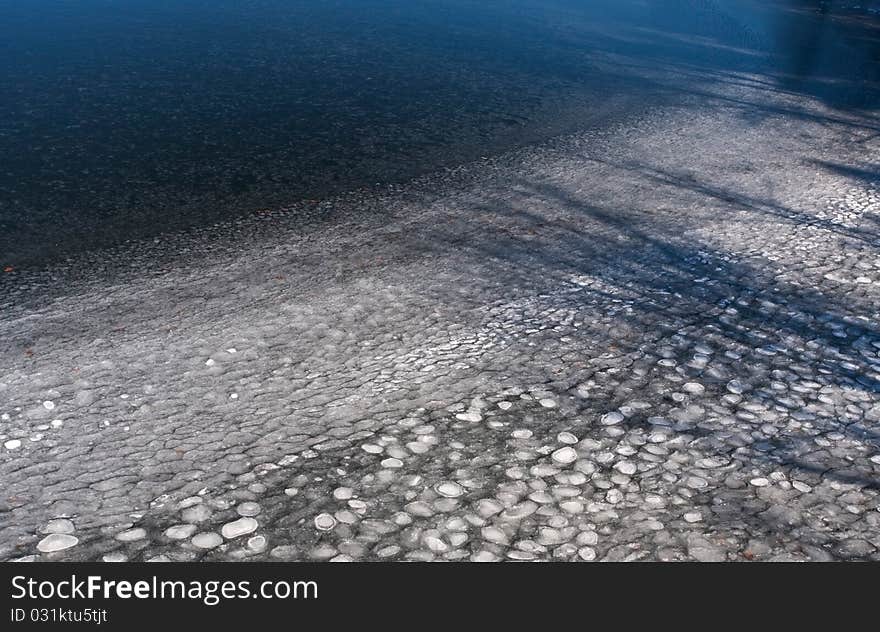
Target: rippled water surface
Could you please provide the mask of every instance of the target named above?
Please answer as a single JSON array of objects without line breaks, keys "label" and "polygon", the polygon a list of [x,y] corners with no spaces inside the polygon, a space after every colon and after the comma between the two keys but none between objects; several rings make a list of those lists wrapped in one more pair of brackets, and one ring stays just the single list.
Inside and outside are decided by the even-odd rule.
[{"label": "rippled water surface", "polygon": [[[810,92],[811,84],[796,79],[822,66],[827,31],[814,14],[785,14],[748,3],[701,0],[424,0],[0,0],[0,262],[28,264],[126,239],[211,223],[249,212],[372,185],[396,182],[589,125],[603,116],[669,98],[672,85],[646,79],[646,74],[670,71],[726,72],[771,71],[776,84]],[[779,50],[815,52],[779,57]]]}]

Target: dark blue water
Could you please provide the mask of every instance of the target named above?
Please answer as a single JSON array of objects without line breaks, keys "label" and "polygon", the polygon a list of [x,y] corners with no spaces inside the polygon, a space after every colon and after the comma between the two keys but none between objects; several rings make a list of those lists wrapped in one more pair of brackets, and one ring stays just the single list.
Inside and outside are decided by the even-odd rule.
[{"label": "dark blue water", "polygon": [[[585,127],[615,108],[649,104],[668,98],[684,86],[644,79],[645,70],[696,68],[703,72],[760,70],[808,91],[781,63],[768,67],[765,52],[789,48],[788,40],[806,41],[802,16],[781,23],[798,25],[789,33],[742,3],[699,0],[197,0],[0,0],[0,264],[41,263],[79,250],[112,245],[120,240],[182,229],[367,186],[392,183]],[[818,62],[810,58],[794,75],[809,75]]]}]

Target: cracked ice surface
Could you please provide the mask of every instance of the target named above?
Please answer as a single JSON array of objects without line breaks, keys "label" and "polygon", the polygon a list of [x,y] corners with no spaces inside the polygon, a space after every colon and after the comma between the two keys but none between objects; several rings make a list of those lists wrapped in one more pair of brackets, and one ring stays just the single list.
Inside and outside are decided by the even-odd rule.
[{"label": "cracked ice surface", "polygon": [[[813,120],[797,119],[797,136],[784,112],[755,121],[725,99],[662,108],[602,131],[589,132],[352,202],[366,211],[311,231],[279,211],[231,231],[226,247],[194,237],[183,254],[178,243],[141,245],[43,272],[5,278],[0,334],[4,362],[0,382],[0,555],[1,559],[103,560],[596,560],[879,559],[880,418],[880,194],[876,184],[821,165],[870,162],[870,129],[855,118],[841,123],[812,103],[781,104],[812,109]],[[113,277],[114,257],[139,271]],[[737,98],[765,98],[739,86]]]}]

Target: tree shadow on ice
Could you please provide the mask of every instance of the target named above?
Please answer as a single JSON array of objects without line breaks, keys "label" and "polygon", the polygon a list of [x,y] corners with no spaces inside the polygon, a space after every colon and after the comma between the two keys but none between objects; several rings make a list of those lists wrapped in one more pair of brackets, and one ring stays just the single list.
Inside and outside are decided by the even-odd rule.
[{"label": "tree shadow on ice", "polygon": [[[692,219],[670,220],[670,215],[650,209],[607,208],[589,202],[586,195],[549,182],[519,181],[512,192],[490,198],[429,231],[436,250],[455,249],[470,256],[476,269],[509,288],[527,288],[550,302],[559,295],[586,320],[619,305],[612,320],[636,332],[634,345],[643,344],[656,361],[666,347],[680,360],[675,370],[682,379],[700,380],[728,414],[751,428],[751,432],[728,431],[737,439],[730,443],[717,410],[709,410],[705,419],[688,419],[686,407],[676,411],[671,427],[689,433],[710,429],[705,442],[759,462],[788,467],[802,474],[821,471],[839,482],[880,489],[880,482],[870,465],[832,455],[814,442],[827,433],[842,433],[864,456],[880,448],[876,421],[848,411],[850,402],[880,401],[880,381],[877,376],[880,329],[872,319],[871,297],[833,282],[820,287],[791,275],[762,254],[747,257],[720,249],[688,232]],[[644,183],[676,189],[688,199],[711,204],[719,201],[756,215],[770,215],[786,222],[805,223],[804,213],[769,200],[738,196],[675,174],[644,168],[639,173]],[[833,231],[834,236],[878,253],[880,247],[858,231]],[[694,348],[702,343],[713,349],[712,361],[698,360]],[[810,403],[820,396],[834,405],[834,417]],[[638,415],[627,421],[637,424],[648,423]],[[722,358],[720,371],[712,369],[715,358]],[[673,206],[683,198],[668,196]],[[777,426],[784,420],[787,426],[782,434]]]},{"label": "tree shadow on ice", "polygon": [[649,4],[647,19],[639,24],[627,24],[618,29],[607,29],[591,34],[590,44],[598,56],[608,55],[623,78],[641,75],[657,77],[657,71],[671,72],[673,76],[657,81],[673,91],[690,91],[697,80],[707,86],[721,84],[756,87],[779,94],[810,97],[840,112],[875,108],[880,101],[880,19],[873,13],[846,11],[840,6],[829,12],[819,11],[819,3],[806,0],[774,0],[764,3],[719,3],[708,0],[665,0]]}]

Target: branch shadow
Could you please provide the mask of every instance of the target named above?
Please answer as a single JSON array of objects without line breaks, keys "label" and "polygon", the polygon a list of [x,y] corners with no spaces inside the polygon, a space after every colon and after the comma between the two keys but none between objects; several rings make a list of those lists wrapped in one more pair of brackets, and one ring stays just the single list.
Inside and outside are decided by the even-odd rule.
[{"label": "branch shadow", "polygon": [[880,185],[880,167],[874,166],[870,167],[846,165],[840,163],[823,160],[813,160],[812,163],[832,173],[838,174],[854,180],[859,181],[868,186],[876,186]]},{"label": "branch shadow", "polygon": [[[685,378],[698,378],[717,402],[729,398],[732,411],[744,411],[750,404],[781,412],[800,423],[800,429],[763,437],[737,434],[738,442],[730,442],[710,424],[710,444],[759,463],[787,467],[803,476],[820,474],[836,482],[880,490],[880,480],[869,464],[859,464],[818,447],[815,438],[837,432],[871,452],[880,451],[880,432],[866,419],[822,415],[812,404],[819,393],[835,398],[850,394],[864,400],[880,402],[880,383],[876,371],[880,349],[880,326],[869,318],[870,304],[808,284],[783,281],[770,261],[758,266],[686,234],[689,221],[672,222],[645,209],[610,208],[586,201],[584,194],[553,183],[518,180],[509,194],[484,200],[466,212],[429,228],[427,241],[438,255],[451,249],[469,255],[477,267],[486,263],[497,281],[512,288],[525,287],[564,288],[567,301],[587,311],[624,300],[631,313],[618,315],[621,323],[637,329],[644,340],[675,340],[692,347],[700,342],[690,338],[693,329],[711,332],[719,353],[732,350],[736,359],[733,374],[715,376],[703,366],[681,365]],[[617,164],[618,169],[635,170],[644,181],[696,194],[708,204],[716,199],[747,212],[806,224],[809,215],[768,200],[760,200],[653,168]],[[813,223],[874,252],[880,252],[876,234]],[[788,374],[791,388],[779,394],[772,386],[776,371]],[[727,391],[732,379],[746,385],[740,397]],[[676,431],[694,433],[694,422],[673,423]],[[740,422],[758,429],[764,422],[758,412],[756,420]],[[647,424],[638,415],[624,423]],[[572,281],[581,278],[594,280],[587,286]]]}]

